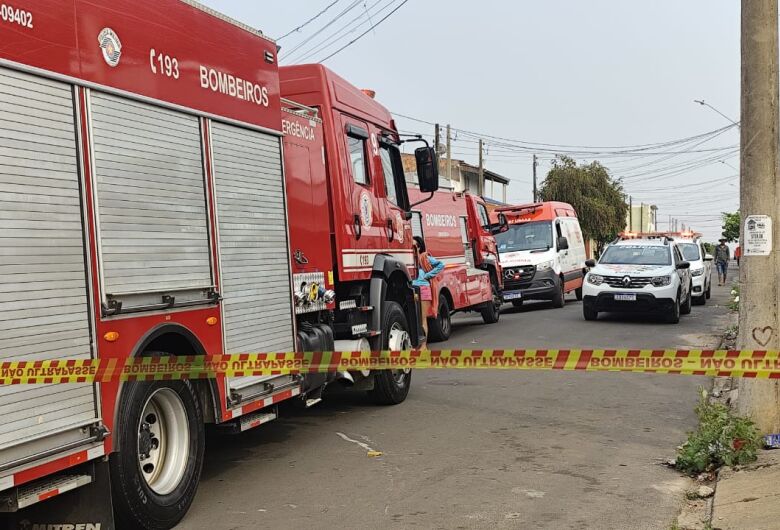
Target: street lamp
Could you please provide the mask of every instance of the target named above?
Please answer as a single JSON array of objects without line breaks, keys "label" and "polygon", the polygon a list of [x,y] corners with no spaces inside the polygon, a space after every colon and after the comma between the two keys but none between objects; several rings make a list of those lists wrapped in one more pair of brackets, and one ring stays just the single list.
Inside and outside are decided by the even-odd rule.
[{"label": "street lamp", "polygon": [[724,114],[716,108],[703,100],[694,100],[694,102],[700,104],[700,105],[708,107],[733,124],[739,127],[739,123],[730,118]]}]

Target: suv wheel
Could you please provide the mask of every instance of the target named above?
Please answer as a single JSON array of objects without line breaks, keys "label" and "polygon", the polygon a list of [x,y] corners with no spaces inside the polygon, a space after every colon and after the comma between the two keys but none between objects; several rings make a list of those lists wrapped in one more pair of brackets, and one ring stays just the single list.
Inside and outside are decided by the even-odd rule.
[{"label": "suv wheel", "polygon": [[583,316],[586,321],[594,321],[598,319],[598,311],[587,306],[588,305],[583,305]]},{"label": "suv wheel", "polygon": [[681,314],[686,315],[691,313],[692,303],[692,287],[689,286],[688,293],[685,302],[681,305],[680,312]]},{"label": "suv wheel", "polygon": [[675,324],[679,323],[681,311],[680,294],[678,294],[674,302],[672,310],[666,317],[666,321],[669,323]]},{"label": "suv wheel", "polygon": [[708,285],[705,293],[705,297],[706,299],[710,299],[711,297],[711,280]]}]

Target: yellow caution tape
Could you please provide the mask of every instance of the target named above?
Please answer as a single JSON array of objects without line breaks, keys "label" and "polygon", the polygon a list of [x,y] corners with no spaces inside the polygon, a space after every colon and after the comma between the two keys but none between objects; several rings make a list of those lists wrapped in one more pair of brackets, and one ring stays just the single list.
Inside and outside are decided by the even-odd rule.
[{"label": "yellow caution tape", "polygon": [[0,363],[0,385],[24,384],[79,383],[211,378],[219,376],[239,377],[243,376],[359,370],[411,369],[492,369],[527,370],[618,371],[692,375],[768,378],[780,378],[780,352],[771,351],[683,350],[469,350],[346,352],[292,352],[194,356],[168,356],[151,358],[62,360],[24,361],[9,361]]}]

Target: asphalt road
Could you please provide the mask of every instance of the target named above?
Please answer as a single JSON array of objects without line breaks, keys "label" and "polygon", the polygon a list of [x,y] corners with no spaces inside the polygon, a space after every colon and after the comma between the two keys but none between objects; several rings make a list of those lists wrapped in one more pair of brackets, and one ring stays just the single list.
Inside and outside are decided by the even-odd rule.
[{"label": "asphalt road", "polygon": [[[668,529],[679,508],[688,481],[657,462],[669,457],[695,423],[696,387],[709,384],[708,378],[650,374],[470,371],[415,371],[410,396],[403,405],[388,408],[372,406],[358,394],[333,395],[312,410],[283,409],[283,418],[239,436],[209,436],[201,488],[181,529],[320,528],[433,528]],[[717,336],[729,324],[726,289],[714,287],[713,298],[675,326],[642,318],[603,317],[597,322],[584,322],[580,303],[571,298],[563,310],[536,303],[518,310],[508,305],[498,324],[485,326],[477,315],[457,316],[448,348],[660,348],[717,346]],[[366,456],[369,449],[383,452],[381,457]]]}]

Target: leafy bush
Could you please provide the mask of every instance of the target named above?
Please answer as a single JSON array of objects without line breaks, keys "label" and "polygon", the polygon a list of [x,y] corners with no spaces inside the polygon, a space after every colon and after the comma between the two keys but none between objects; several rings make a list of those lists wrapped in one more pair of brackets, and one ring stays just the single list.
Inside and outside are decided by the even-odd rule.
[{"label": "leafy bush", "polygon": [[758,450],[762,445],[762,437],[751,420],[734,415],[726,405],[709,403],[704,390],[695,411],[699,420],[698,430],[689,434],[688,440],[678,449],[676,468],[690,474],[697,474],[706,471],[711,471],[725,465],[730,466],[742,465],[756,460]]}]

